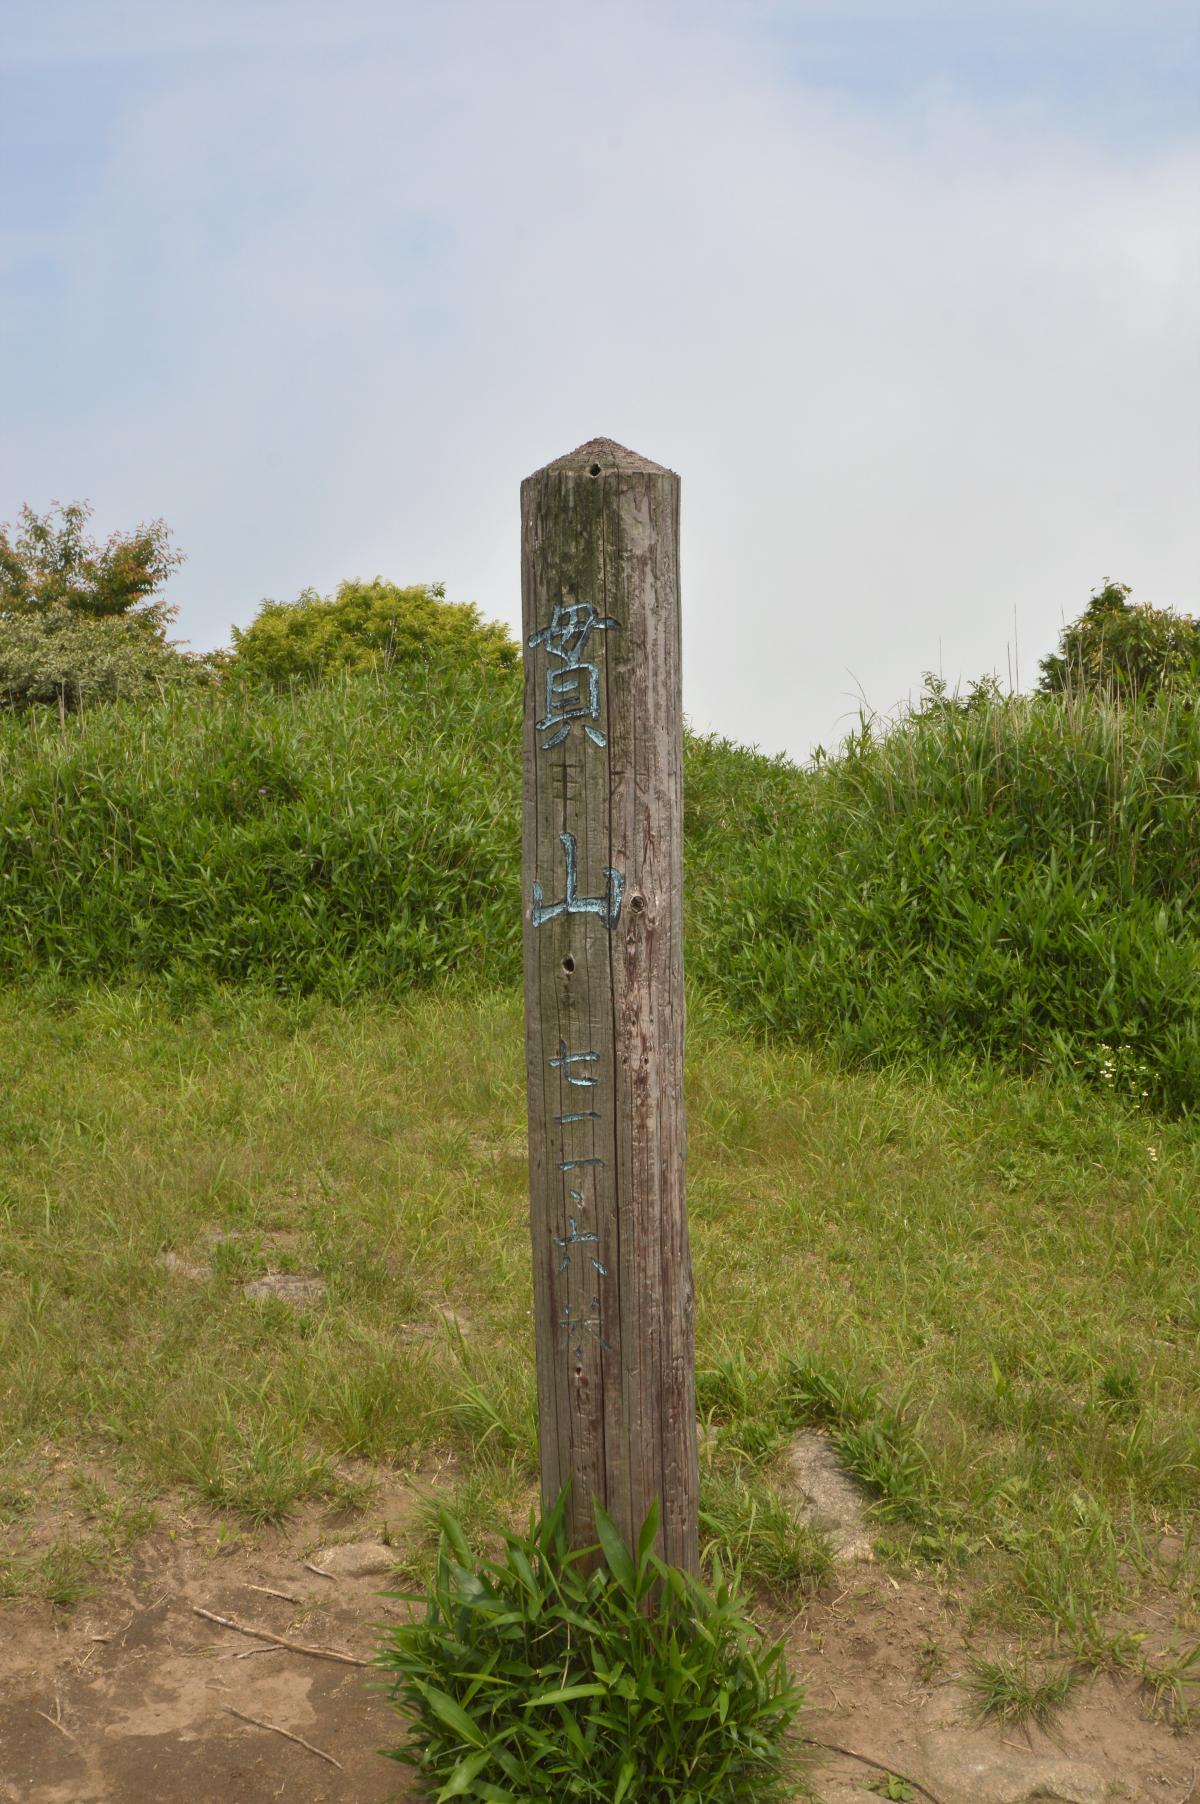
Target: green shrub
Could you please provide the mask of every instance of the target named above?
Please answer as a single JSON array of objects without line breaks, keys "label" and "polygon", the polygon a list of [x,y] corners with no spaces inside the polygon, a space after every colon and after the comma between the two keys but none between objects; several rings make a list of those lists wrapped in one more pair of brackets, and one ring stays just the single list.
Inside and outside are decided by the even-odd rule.
[{"label": "green shrub", "polygon": [[1062,632],[1058,652],[1041,661],[1040,689],[1052,693],[1090,691],[1121,699],[1151,699],[1162,689],[1175,686],[1194,696],[1200,689],[1200,620],[1151,605],[1129,603],[1129,586],[1111,581],[1093,595],[1083,614]]},{"label": "green shrub", "polygon": [[401,587],[379,578],[372,582],[346,581],[328,598],[306,589],[294,603],[264,601],[250,627],[234,630],[233,670],[281,686],[373,670],[393,670],[420,663],[448,662],[514,669],[519,661],[519,649],[502,624],[484,622],[473,604],[445,602],[443,584]]},{"label": "green shrub", "polygon": [[116,533],[102,546],[88,538],[85,530],[92,511],[86,503],[73,503],[41,516],[27,505],[21,511],[18,531],[0,524],[0,709],[18,710],[53,703],[61,710],[158,693],[166,685],[198,677],[200,667],[165,639],[174,612],[157,594],[183,556],[171,548],[168,528],[159,520],[126,534]]},{"label": "green shrub", "polygon": [[71,710],[90,704],[159,694],[166,685],[192,681],[198,676],[190,661],[148,628],[140,616],[91,616],[59,608],[18,614],[0,614],[0,707],[18,711],[41,704],[55,704]]},{"label": "green shrub", "polygon": [[719,1571],[712,1592],[651,1553],[658,1518],[652,1512],[633,1555],[605,1516],[598,1519],[601,1547],[585,1555],[567,1549],[561,1502],[524,1537],[506,1534],[501,1558],[475,1560],[454,1520],[443,1513],[441,1547],[424,1617],[391,1629],[380,1657],[394,1703],[410,1717],[410,1739],[392,1755],[417,1769],[430,1796],[489,1800],[491,1804],[559,1804],[566,1798],[596,1804],[765,1804],[786,1795],[790,1728],[803,1697],[787,1676],[782,1642],[769,1647],[746,1621],[736,1592]]}]

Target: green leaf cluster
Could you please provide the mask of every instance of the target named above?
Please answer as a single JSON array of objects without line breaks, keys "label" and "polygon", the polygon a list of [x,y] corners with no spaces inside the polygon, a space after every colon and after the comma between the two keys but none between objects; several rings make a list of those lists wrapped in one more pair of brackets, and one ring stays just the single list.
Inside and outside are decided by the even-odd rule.
[{"label": "green leaf cluster", "polygon": [[632,1551],[603,1512],[597,1512],[598,1547],[574,1552],[567,1547],[562,1499],[523,1536],[506,1534],[500,1558],[476,1560],[455,1520],[443,1511],[438,1563],[422,1616],[390,1630],[380,1656],[392,1699],[411,1721],[409,1738],[392,1756],[417,1768],[431,1798],[487,1800],[489,1804],[559,1804],[570,1798],[598,1804],[769,1804],[786,1796],[791,1727],[803,1697],[788,1676],[782,1643],[768,1645],[745,1617],[735,1586],[718,1567],[712,1590],[656,1557],[657,1510],[649,1516]]},{"label": "green leaf cluster", "polygon": [[443,584],[401,586],[376,578],[373,582],[345,581],[330,598],[307,589],[293,602],[264,601],[252,623],[244,629],[234,628],[233,671],[282,687],[366,671],[388,671],[425,663],[515,669],[519,661],[518,647],[502,624],[484,622],[473,604],[446,602]]}]

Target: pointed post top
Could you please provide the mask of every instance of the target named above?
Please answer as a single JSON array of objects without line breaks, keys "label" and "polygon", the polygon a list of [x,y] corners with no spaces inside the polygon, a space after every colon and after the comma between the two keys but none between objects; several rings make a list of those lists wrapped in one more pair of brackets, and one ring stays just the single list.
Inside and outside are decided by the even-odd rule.
[{"label": "pointed post top", "polygon": [[539,476],[552,472],[575,473],[597,476],[613,470],[632,471],[650,474],[675,474],[666,467],[640,455],[609,438],[597,437],[586,442],[571,452],[552,461],[533,474]]}]

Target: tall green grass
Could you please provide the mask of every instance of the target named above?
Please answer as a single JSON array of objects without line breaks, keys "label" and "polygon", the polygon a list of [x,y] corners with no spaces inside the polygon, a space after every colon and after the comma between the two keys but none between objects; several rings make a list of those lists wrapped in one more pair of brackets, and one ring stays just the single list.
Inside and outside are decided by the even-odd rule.
[{"label": "tall green grass", "polygon": [[[1179,696],[1124,708],[1090,697],[999,700],[968,714],[945,710],[853,736],[838,757],[806,771],[717,739],[690,739],[686,764],[687,957],[691,976],[745,1026],[811,1042],[849,1063],[975,1059],[1025,1070],[1071,1067],[1153,1106],[1182,1111],[1200,1104],[1200,718]],[[0,719],[0,979],[162,977],[188,994],[219,979],[342,998],[453,977],[508,985],[520,974],[519,695],[511,674],[474,669],[355,681],[286,695],[189,695],[70,721]]]},{"label": "tall green grass", "polygon": [[358,991],[423,982],[454,971],[505,984],[520,971],[519,693],[514,683],[480,671],[382,681],[364,678],[277,698],[251,689],[224,696],[186,696],[139,708],[97,710],[59,730],[57,719],[0,720],[0,974],[10,979],[41,972],[68,979],[164,975],[186,990],[208,981],[254,979],[276,988],[346,998]]},{"label": "tall green grass", "polygon": [[836,758],[805,774],[714,739],[692,745],[688,771],[692,942],[702,974],[717,981],[732,1011],[757,1028],[815,1041],[851,1064],[964,1056],[1024,1069],[1075,1067],[1105,1086],[1174,1110],[1195,1108],[1200,1095],[1200,715],[1178,695],[1149,706],[1123,708],[1096,698],[997,700],[979,711],[911,716],[880,735],[865,727]]}]

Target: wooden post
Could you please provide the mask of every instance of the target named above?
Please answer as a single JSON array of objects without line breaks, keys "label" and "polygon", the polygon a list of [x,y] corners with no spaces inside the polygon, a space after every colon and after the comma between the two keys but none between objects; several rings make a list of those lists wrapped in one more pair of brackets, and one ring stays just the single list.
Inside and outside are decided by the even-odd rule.
[{"label": "wooden post", "polygon": [[529,1147],[542,1491],[547,1506],[570,1481],[569,1530],[573,1546],[592,1542],[597,1501],[632,1543],[654,1501],[661,1506],[660,1550],[670,1562],[694,1570],[698,1560],[698,1482],[694,1388],[693,1298],[684,1184],[680,618],[678,559],[679,480],[675,474],[603,438],[547,465],[522,484],[522,579],[525,658],[524,885]]}]

